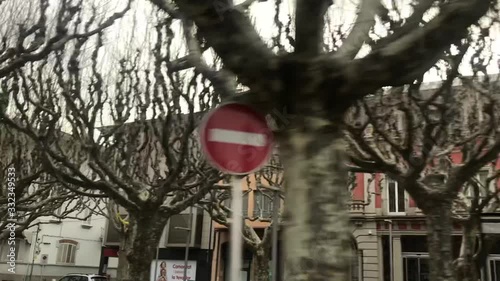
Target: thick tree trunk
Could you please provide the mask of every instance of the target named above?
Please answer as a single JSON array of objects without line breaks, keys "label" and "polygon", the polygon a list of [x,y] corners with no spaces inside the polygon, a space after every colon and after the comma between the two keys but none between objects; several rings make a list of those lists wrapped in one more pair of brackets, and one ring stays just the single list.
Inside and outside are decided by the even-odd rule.
[{"label": "thick tree trunk", "polygon": [[254,254],[254,264],[255,268],[254,273],[254,280],[257,281],[269,281],[270,279],[270,272],[269,263],[270,261],[269,256],[267,252],[261,249],[258,249]]},{"label": "thick tree trunk", "polygon": [[463,224],[462,239],[461,247],[459,256],[455,262],[455,266],[456,278],[457,281],[477,281],[479,277],[478,278],[478,273],[473,259],[475,244],[475,231],[474,222],[470,221]]},{"label": "thick tree trunk", "polygon": [[122,234],[120,243],[120,247],[118,259],[117,275],[117,279],[118,281],[122,281],[129,280],[129,263],[126,254],[126,240],[124,235]]},{"label": "thick tree trunk", "polygon": [[285,275],[283,280],[290,281],[340,281],[349,280],[349,267],[351,258],[348,204],[347,174],[344,155],[346,148],[340,129],[328,121],[319,119],[303,120],[288,131],[281,144],[282,154],[285,169],[286,195],[285,232],[284,239]]},{"label": "thick tree trunk", "polygon": [[129,262],[129,275],[131,280],[136,281],[150,281],[150,272],[152,261],[154,260],[157,247],[167,220],[167,219],[158,215],[143,215],[139,217],[135,217],[131,215],[129,228],[126,237],[126,255]]},{"label": "thick tree trunk", "polygon": [[427,223],[428,247],[430,262],[430,281],[455,281],[455,277],[453,267],[452,242],[452,204],[448,201],[440,201],[433,204],[428,204],[429,208],[425,212]]}]

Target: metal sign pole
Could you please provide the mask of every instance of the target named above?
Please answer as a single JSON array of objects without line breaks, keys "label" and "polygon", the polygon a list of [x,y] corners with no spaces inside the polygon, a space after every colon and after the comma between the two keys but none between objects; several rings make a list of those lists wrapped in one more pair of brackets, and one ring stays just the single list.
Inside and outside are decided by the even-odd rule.
[{"label": "metal sign pole", "polygon": [[155,263],[154,276],[152,281],[155,281],[156,280],[158,276],[157,277],[158,262],[159,254],[160,242],[159,242],[156,249]]},{"label": "metal sign pole", "polygon": [[243,224],[242,209],[243,204],[242,199],[242,178],[238,176],[232,176],[231,182],[232,184],[232,216],[230,228],[231,230],[231,239],[230,243],[231,247],[230,264],[230,281],[237,281],[241,279],[240,277],[242,264],[242,228]]},{"label": "metal sign pole", "polygon": [[193,208],[191,205],[189,215],[189,220],[188,227],[186,230],[188,234],[187,236],[186,243],[185,251],[184,264],[184,272],[183,270],[184,281],[190,281],[191,279],[188,280],[187,277],[188,260],[189,256],[189,250],[191,242],[192,228]]},{"label": "metal sign pole", "polygon": [[278,239],[279,217],[279,211],[280,199],[279,192],[277,189],[274,193],[273,209],[272,222],[272,260],[271,271],[272,281],[277,281],[278,263]]},{"label": "metal sign pole", "polygon": [[[242,229],[244,221],[242,213],[243,200],[242,187],[242,175],[250,174],[262,167],[269,159],[273,150],[273,140],[272,131],[268,124],[266,117],[251,107],[243,104],[233,103],[229,103],[219,106],[204,117],[200,130],[200,142],[202,150],[210,164],[222,172],[233,175],[231,179],[232,191],[232,210],[230,230],[230,245],[231,249],[230,256],[229,281],[237,281],[241,280],[243,244]],[[241,146],[256,147],[251,157],[242,157]]]}]

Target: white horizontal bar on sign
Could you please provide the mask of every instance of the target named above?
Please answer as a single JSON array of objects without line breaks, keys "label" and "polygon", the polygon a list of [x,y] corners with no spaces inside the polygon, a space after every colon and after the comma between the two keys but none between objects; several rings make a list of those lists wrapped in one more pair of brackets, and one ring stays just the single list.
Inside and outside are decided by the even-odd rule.
[{"label": "white horizontal bar on sign", "polygon": [[209,136],[208,140],[214,142],[218,142],[235,144],[246,145],[261,147],[266,146],[266,135],[257,133],[251,133],[232,130],[220,129],[209,129]]}]

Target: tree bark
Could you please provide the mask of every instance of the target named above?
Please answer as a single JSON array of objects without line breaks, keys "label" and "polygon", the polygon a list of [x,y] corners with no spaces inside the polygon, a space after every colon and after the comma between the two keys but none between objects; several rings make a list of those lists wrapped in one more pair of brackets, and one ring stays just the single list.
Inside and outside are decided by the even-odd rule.
[{"label": "tree bark", "polygon": [[254,254],[254,264],[255,268],[254,275],[254,280],[257,281],[269,281],[270,279],[270,271],[269,264],[270,260],[269,257],[268,252],[262,249],[258,249]]},{"label": "tree bark", "polygon": [[348,196],[347,181],[347,174],[344,155],[346,148],[340,128],[330,121],[322,119],[306,119],[300,120],[297,116],[292,127],[286,133],[281,143],[282,154],[285,170],[286,193],[284,243],[285,272],[284,280],[291,281],[322,281],[331,280],[340,281],[349,280],[349,267],[351,259],[349,220],[349,215],[347,207]]},{"label": "tree bark", "polygon": [[126,235],[126,254],[129,264],[129,275],[131,280],[138,281],[150,281],[150,276],[151,264],[155,257],[156,249],[161,238],[161,235],[166,224],[167,218],[154,214],[146,214],[139,216],[135,216],[131,213],[130,218],[130,225]]},{"label": "tree bark", "polygon": [[124,281],[129,279],[129,263],[126,254],[126,240],[124,234],[121,234],[120,241],[120,247],[118,259],[117,276],[117,280],[120,281]]},{"label": "tree bark", "polygon": [[430,281],[455,281],[453,266],[452,243],[452,205],[451,201],[446,200],[442,201],[437,201],[427,205],[430,206],[424,211],[426,216],[427,224],[428,247],[430,262]]},{"label": "tree bark", "polygon": [[463,224],[462,239],[459,257],[456,259],[455,263],[456,281],[477,281],[479,277],[478,276],[478,272],[475,266],[474,260],[475,238],[475,229],[474,224],[471,220]]}]

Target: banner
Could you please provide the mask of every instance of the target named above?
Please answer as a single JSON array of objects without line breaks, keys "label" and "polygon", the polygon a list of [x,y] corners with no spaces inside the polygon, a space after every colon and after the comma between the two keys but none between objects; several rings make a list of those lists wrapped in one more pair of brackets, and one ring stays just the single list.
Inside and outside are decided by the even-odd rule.
[{"label": "banner", "polygon": [[[159,260],[156,264],[156,260],[153,260],[151,267],[151,281],[181,281],[179,280],[187,281],[196,281],[196,261],[188,261],[188,263],[186,275],[186,279],[184,279],[184,268],[185,264],[183,260]],[[156,272],[156,276],[154,276],[155,272],[155,267],[157,264]]]}]

